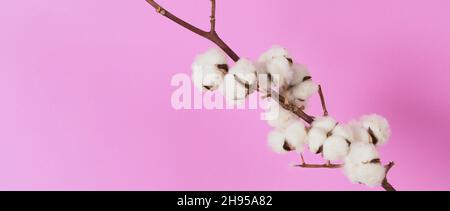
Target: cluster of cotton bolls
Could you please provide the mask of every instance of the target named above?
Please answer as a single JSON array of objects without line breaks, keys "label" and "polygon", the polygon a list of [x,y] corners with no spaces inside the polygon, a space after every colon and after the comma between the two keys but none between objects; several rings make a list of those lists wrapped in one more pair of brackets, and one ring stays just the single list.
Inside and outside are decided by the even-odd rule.
[{"label": "cluster of cotton bolls", "polygon": [[[363,116],[357,121],[352,121],[348,124],[340,124],[334,119],[328,116],[316,118],[310,127],[306,128],[303,124],[296,121],[284,114],[279,113],[280,119],[276,121],[270,120],[269,124],[279,128],[269,133],[268,139],[270,147],[277,153],[283,153],[294,150],[301,153],[307,144],[311,153],[321,154],[326,161],[344,161],[344,172],[351,182],[364,184],[371,187],[381,185],[385,177],[386,169],[382,164],[376,147],[384,144],[388,141],[390,134],[389,124],[386,119],[378,115]],[[282,121],[286,121],[286,124],[281,124]]]},{"label": "cluster of cotton bolls", "polygon": [[390,136],[390,130],[389,125],[386,119],[378,115],[371,115],[363,116],[358,120],[354,120],[347,124],[339,124],[331,117],[324,117],[316,118],[312,124],[308,132],[307,142],[311,152],[322,154],[323,158],[329,161],[344,161],[344,171],[351,182],[364,184],[368,186],[380,186],[385,178],[386,170],[382,164],[376,147],[385,144],[388,140]]},{"label": "cluster of cotton bolls", "polygon": [[253,62],[247,59],[241,59],[232,67],[230,69],[227,61],[227,57],[220,49],[209,49],[206,53],[198,55],[192,66],[192,79],[194,84],[199,90],[206,91],[212,91],[219,90],[228,101],[236,104],[241,103],[252,93],[256,90],[257,80],[257,72],[256,67]]},{"label": "cluster of cotton bolls", "polygon": [[287,101],[295,104],[300,107],[305,106],[308,99],[318,90],[318,86],[312,80],[307,68],[303,65],[294,63],[286,49],[278,46],[274,46],[266,52],[260,56],[257,62],[252,62],[251,60],[243,58],[238,61],[230,68],[227,61],[227,57],[220,49],[211,49],[204,53],[197,56],[192,66],[192,79],[195,86],[202,91],[212,91],[219,90],[228,102],[238,104],[243,103],[248,96],[257,90],[268,95],[274,90],[279,90],[281,95],[285,96]]},{"label": "cluster of cotton bolls", "polygon": [[[389,124],[385,118],[377,115],[362,116],[359,120],[354,120],[346,124],[340,124],[334,118],[327,116],[315,118],[311,125],[307,127],[301,122],[299,118],[290,111],[286,110],[276,100],[270,100],[265,114],[268,124],[274,128],[268,135],[268,142],[270,147],[274,152],[282,154],[292,151],[302,153],[307,146],[312,153],[322,155],[326,161],[343,161],[345,174],[352,182],[364,184],[370,186],[380,186],[385,177],[386,169],[382,164],[376,147],[385,144],[390,136]],[[305,109],[311,96],[318,92],[318,86],[313,80],[305,65],[295,63],[285,48],[275,46],[261,55],[257,62],[242,58],[229,68],[226,55],[220,50],[212,49],[198,56],[192,66],[193,71],[192,78],[194,85],[199,89],[205,91],[212,91],[219,90],[228,101],[236,104],[243,103],[248,96],[256,91],[262,92],[270,96],[272,90],[276,87],[288,103],[296,105],[300,109]]]},{"label": "cluster of cotton bolls", "polygon": [[280,90],[281,95],[285,96],[288,101],[298,106],[299,107],[306,106],[309,98],[318,91],[318,85],[312,81],[312,78],[306,66],[302,64],[294,63],[294,61],[286,49],[278,46],[274,46],[265,53],[261,55],[257,63],[258,74],[263,74],[268,76],[270,84],[261,83],[262,91],[274,88]]}]

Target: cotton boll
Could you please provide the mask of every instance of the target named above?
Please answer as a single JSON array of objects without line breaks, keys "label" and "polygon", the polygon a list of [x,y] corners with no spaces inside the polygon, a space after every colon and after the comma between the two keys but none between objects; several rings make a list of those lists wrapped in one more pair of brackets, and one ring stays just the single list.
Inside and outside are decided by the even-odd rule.
[{"label": "cotton boll", "polygon": [[280,46],[275,45],[267,51],[261,55],[258,61],[258,62],[265,63],[270,60],[277,57],[282,57],[291,58],[291,57],[286,49]]},{"label": "cotton boll", "polygon": [[329,136],[331,137],[327,138],[323,144],[323,155],[325,159],[331,161],[343,160],[348,153],[349,149],[349,144],[343,137],[339,136]]},{"label": "cotton boll", "polygon": [[260,64],[264,64],[266,72],[271,75],[274,85],[280,87],[287,86],[291,79],[293,75],[291,68],[293,62],[287,50],[283,48],[278,46],[274,46],[262,55],[260,57],[258,61]]},{"label": "cotton boll", "polygon": [[386,143],[389,139],[391,133],[388,121],[383,117],[375,114],[371,115],[369,115],[361,117],[361,123],[364,128],[369,131],[369,129],[372,131],[375,138],[372,138],[372,143],[373,141],[375,145],[382,145]]},{"label": "cotton boll", "polygon": [[318,92],[319,87],[316,83],[311,80],[307,80],[297,85],[292,88],[292,93],[293,95],[296,99],[307,100],[313,95]]},{"label": "cotton boll", "polygon": [[294,64],[292,67],[293,72],[293,76],[291,81],[289,85],[294,86],[298,85],[303,82],[309,80],[311,80],[311,76],[306,66],[302,64]]},{"label": "cotton boll", "polygon": [[343,137],[346,141],[353,142],[354,142],[354,140],[352,130],[349,125],[337,124],[339,125],[336,125],[332,132],[333,136],[339,136]]},{"label": "cotton boll", "polygon": [[327,133],[332,131],[335,127],[337,124],[336,120],[334,118],[327,116],[323,117],[320,117],[316,118],[312,124],[312,127],[315,128],[319,128],[327,132]]},{"label": "cotton boll", "polygon": [[296,106],[300,108],[301,107],[305,108],[305,110],[308,106],[308,100],[305,100],[297,98],[293,95],[292,89],[290,89],[283,93],[280,94],[284,95],[288,100],[288,101],[292,103]]},{"label": "cotton boll", "polygon": [[255,66],[250,60],[246,59],[242,58],[244,59],[240,59],[230,70],[230,73],[235,75],[244,82],[250,85],[253,85],[256,81],[256,68]]},{"label": "cotton boll", "polygon": [[385,168],[382,164],[378,163],[371,163],[369,164],[358,165],[350,164],[345,164],[344,168],[347,176],[351,182],[364,184],[370,187],[374,187],[379,186],[381,185],[386,175],[386,170]]},{"label": "cotton boll", "polygon": [[265,114],[265,118],[270,126],[275,127],[273,128],[283,129],[287,128],[291,122],[292,121],[298,119],[295,115],[290,112],[291,111],[286,110],[279,105],[277,101],[271,100],[269,103],[268,109],[266,113]]},{"label": "cotton boll", "polygon": [[228,70],[227,62],[227,58],[225,54],[221,51],[217,49],[209,49],[206,53],[198,55],[192,65],[192,79],[195,87],[203,91],[213,91],[219,88],[223,81],[224,73]]},{"label": "cotton boll", "polygon": [[250,90],[244,85],[235,80],[235,75],[231,74],[227,74],[225,77],[224,84],[225,85],[221,86],[220,90],[227,101],[227,102],[237,104],[243,103],[249,94],[250,94]]},{"label": "cotton boll", "polygon": [[268,136],[268,143],[270,148],[275,152],[281,154],[286,153],[287,151],[285,148],[285,137],[283,133],[277,130],[273,130],[275,131],[271,131]]},{"label": "cotton boll", "polygon": [[270,91],[272,86],[271,81],[271,77],[269,73],[267,71],[265,64],[260,62],[257,62],[253,65],[255,65],[257,74],[257,80],[259,88],[259,91],[262,93],[266,93],[266,94]]},{"label": "cotton boll", "polygon": [[301,64],[294,64],[292,67],[293,75],[291,80],[289,83],[288,89],[285,94],[289,101],[293,103],[299,107],[306,107],[308,104],[308,99],[314,94],[318,92],[318,85],[314,83],[311,79],[310,73],[305,65]]},{"label": "cotton boll", "polygon": [[221,50],[216,48],[212,48],[203,54],[197,56],[196,61],[203,64],[214,65],[226,64],[228,63],[226,54]]},{"label": "cotton boll", "polygon": [[379,155],[376,148],[373,144],[361,142],[357,142],[351,144],[349,153],[346,159],[346,162],[351,162],[357,164],[365,164],[370,163],[379,159]]},{"label": "cotton boll", "polygon": [[213,91],[217,89],[223,82],[224,75],[223,74],[220,70],[213,66],[207,66],[209,65],[204,66],[196,64],[195,63],[192,67],[193,72],[192,73],[192,80],[196,88],[203,91]]},{"label": "cotton boll", "polygon": [[273,127],[276,128],[282,129],[287,127],[291,121],[295,119],[295,118],[290,112],[285,110],[282,108],[281,107],[277,115],[275,115],[275,118],[267,120],[268,124]]},{"label": "cotton boll", "polygon": [[343,169],[345,174],[349,180],[353,183],[358,183],[356,169],[358,166],[358,164],[356,164],[348,160],[348,158],[346,158]]},{"label": "cotton boll", "polygon": [[301,122],[297,121],[294,121],[286,128],[285,133],[286,141],[292,146],[294,147],[296,151],[300,153],[304,150],[304,146],[306,142],[307,134],[305,127]]},{"label": "cotton boll", "polygon": [[367,143],[371,143],[371,138],[367,130],[363,128],[361,122],[353,120],[351,121],[350,121],[348,125],[352,132],[354,142],[360,142]]},{"label": "cotton boll", "polygon": [[327,132],[319,128],[316,128],[314,127],[310,129],[308,133],[308,142],[309,148],[312,153],[321,153],[321,149],[323,149],[323,144],[327,138]]},{"label": "cotton boll", "polygon": [[285,86],[291,81],[293,74],[291,70],[291,64],[287,58],[283,57],[276,57],[266,62],[266,66],[269,74],[273,77],[273,81],[276,85],[280,87]]}]

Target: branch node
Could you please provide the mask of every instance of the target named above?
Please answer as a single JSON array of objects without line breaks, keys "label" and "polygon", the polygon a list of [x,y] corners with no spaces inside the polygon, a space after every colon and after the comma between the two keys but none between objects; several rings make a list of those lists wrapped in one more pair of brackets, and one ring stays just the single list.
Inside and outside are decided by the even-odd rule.
[{"label": "branch node", "polygon": [[165,9],[159,6],[158,6],[156,10],[157,12],[158,13],[164,16],[165,16],[166,12]]}]

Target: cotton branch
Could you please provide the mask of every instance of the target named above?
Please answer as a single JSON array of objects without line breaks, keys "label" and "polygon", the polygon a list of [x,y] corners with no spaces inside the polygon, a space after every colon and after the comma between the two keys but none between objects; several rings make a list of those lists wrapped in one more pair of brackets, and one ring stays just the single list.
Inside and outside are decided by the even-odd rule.
[{"label": "cotton branch", "polygon": [[[216,0],[211,0],[210,30],[208,31],[203,30],[179,18],[168,11],[160,5],[153,0],[146,0],[152,7],[156,9],[156,12],[185,28],[196,34],[209,40],[214,43],[224,51],[232,60],[236,62],[240,60],[240,58],[219,36],[216,31]],[[275,91],[271,90],[269,94],[270,97],[279,102],[280,105],[285,109],[290,111],[302,119],[309,124],[310,124],[314,121],[315,117],[307,114],[300,108],[286,101],[286,98]],[[340,164],[333,164],[329,163],[323,164],[306,164],[302,158],[302,164],[296,166],[296,167],[307,168],[340,168],[344,165]],[[328,113],[325,103],[325,101],[321,86],[319,86],[319,92],[321,99],[322,107],[326,117]],[[390,191],[395,191],[394,187],[387,181],[387,177],[383,181],[382,186],[385,190]],[[386,167],[386,175],[393,166],[394,165],[393,161],[384,167]]]},{"label": "cotton branch", "polygon": [[146,0],[151,6],[155,8],[158,13],[162,15],[183,27],[207,39],[211,41],[221,48],[227,55],[235,61],[239,61],[239,56],[219,37],[215,30],[215,7],[216,3],[215,0],[211,0],[212,5],[210,21],[211,23],[211,28],[209,32],[203,30],[190,24],[174,15],[165,9],[153,0]]}]

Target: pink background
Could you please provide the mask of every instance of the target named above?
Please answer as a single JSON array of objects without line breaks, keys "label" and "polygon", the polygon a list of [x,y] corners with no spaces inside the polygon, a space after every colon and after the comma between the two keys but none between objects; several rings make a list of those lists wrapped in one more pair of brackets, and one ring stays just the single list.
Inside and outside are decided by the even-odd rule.
[{"label": "pink background", "polygon": [[[172,110],[170,98],[175,88],[170,85],[171,77],[177,73],[190,73],[190,65],[196,54],[214,45],[161,17],[143,0],[97,0],[93,1],[59,0],[30,0],[25,1],[1,1],[0,9],[0,189],[5,190],[219,190],[380,190],[352,184],[337,170],[293,169],[288,164],[299,161],[295,154],[282,156],[271,153],[266,144],[269,126],[259,119],[259,111],[187,110]],[[275,43],[288,47],[297,60],[308,64],[316,80],[323,84],[331,114],[343,122],[373,112],[387,116],[392,126],[393,134],[390,144],[380,149],[385,162],[392,160],[397,163],[388,178],[399,190],[450,190],[449,122],[450,118],[450,1],[444,0],[244,0],[218,0],[218,31],[239,55],[254,58]],[[208,27],[209,0],[161,1],[167,8],[201,27]],[[317,114],[321,108],[315,102],[311,111]]]}]

